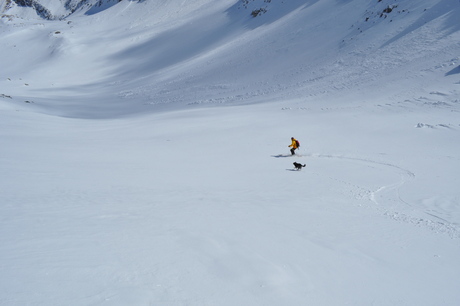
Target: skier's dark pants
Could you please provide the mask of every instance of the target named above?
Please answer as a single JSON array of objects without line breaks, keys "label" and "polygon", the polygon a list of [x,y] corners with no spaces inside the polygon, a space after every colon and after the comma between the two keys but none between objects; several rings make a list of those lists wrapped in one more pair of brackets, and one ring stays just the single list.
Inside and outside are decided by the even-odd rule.
[{"label": "skier's dark pants", "polygon": [[292,148],[290,149],[291,155],[292,155],[296,154],[295,153],[296,148]]}]

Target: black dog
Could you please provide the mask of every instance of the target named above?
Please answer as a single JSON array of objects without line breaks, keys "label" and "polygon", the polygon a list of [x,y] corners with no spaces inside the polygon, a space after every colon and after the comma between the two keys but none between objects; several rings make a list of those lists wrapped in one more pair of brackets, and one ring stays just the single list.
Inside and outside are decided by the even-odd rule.
[{"label": "black dog", "polygon": [[303,166],[304,167],[307,165],[305,164],[303,165],[299,163],[295,162],[293,164],[296,170],[301,170]]}]

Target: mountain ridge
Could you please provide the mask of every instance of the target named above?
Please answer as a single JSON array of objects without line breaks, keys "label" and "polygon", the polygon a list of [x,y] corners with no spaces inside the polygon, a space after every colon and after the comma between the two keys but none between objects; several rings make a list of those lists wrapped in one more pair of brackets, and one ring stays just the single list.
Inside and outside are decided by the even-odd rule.
[{"label": "mountain ridge", "polygon": [[[20,16],[28,10],[34,11],[37,15],[39,17],[46,20],[58,20],[66,18],[77,12],[81,12],[85,14],[92,14],[107,9],[123,0],[7,0],[0,8],[0,12],[7,14],[13,12]],[[127,0],[134,2],[141,2],[145,0]]]}]

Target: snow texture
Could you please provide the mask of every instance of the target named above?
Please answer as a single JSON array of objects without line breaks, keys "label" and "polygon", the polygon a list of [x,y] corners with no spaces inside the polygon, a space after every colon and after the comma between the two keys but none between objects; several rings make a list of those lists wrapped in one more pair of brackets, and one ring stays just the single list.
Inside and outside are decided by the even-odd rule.
[{"label": "snow texture", "polygon": [[[449,0],[323,0],[69,1],[60,0],[0,1],[0,305],[225,305],[402,305],[460,305],[460,253],[460,2]],[[297,137],[302,144],[295,157],[289,154],[290,137]],[[307,165],[300,172],[293,169],[293,161]]]}]

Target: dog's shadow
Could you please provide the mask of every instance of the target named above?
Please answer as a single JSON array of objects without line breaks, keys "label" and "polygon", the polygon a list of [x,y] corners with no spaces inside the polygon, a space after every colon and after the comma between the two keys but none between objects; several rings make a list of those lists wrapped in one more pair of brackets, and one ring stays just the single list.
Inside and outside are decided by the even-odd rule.
[{"label": "dog's shadow", "polygon": [[299,169],[286,169],[286,171],[291,171],[296,172],[301,170]]}]

